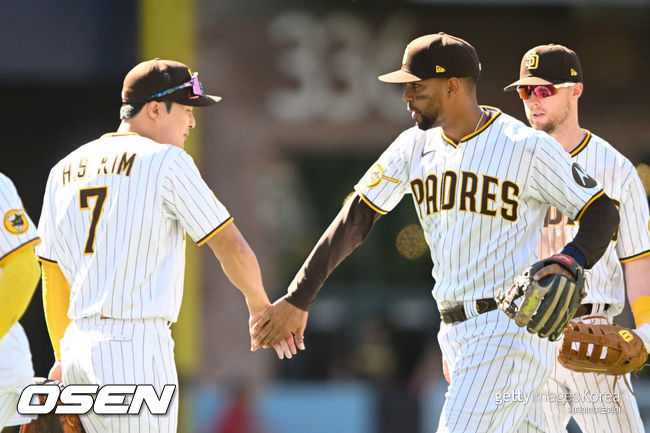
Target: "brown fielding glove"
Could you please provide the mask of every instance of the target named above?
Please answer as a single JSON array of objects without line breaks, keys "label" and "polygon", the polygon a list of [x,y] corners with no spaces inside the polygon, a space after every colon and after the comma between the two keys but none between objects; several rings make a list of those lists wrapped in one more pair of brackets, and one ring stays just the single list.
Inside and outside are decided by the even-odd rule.
[{"label": "brown fielding glove", "polygon": [[[37,419],[33,420],[29,424],[25,424],[20,427],[20,433],[86,433],[77,415],[57,415],[53,413],[49,414],[39,415]],[[46,395],[39,395],[40,404],[45,404]],[[48,383],[55,382],[53,381],[48,381]]]},{"label": "brown fielding glove", "polygon": [[[580,321],[571,321],[564,331],[564,339],[557,360],[566,368],[578,372],[591,372],[612,375],[624,375],[630,372],[643,369],[648,354],[642,340],[633,330],[613,324],[591,324]],[[591,344],[593,348],[589,351]]]}]

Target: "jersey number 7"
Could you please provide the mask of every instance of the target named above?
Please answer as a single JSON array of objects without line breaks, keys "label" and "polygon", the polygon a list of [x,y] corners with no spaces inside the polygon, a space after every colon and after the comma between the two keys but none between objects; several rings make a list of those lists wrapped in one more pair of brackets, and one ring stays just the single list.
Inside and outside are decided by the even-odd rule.
[{"label": "jersey number 7", "polygon": [[94,244],[97,225],[102,214],[104,204],[107,196],[108,186],[101,186],[97,187],[83,188],[79,190],[79,202],[81,210],[90,209],[89,198],[95,197],[95,202],[92,211],[91,223],[85,245],[84,252],[85,255],[92,254],[94,253]]}]

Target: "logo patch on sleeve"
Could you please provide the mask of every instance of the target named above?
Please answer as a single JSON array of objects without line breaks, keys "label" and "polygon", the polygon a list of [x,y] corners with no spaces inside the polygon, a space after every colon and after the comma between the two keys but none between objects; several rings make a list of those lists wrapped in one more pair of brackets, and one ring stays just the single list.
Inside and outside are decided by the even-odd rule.
[{"label": "logo patch on sleeve", "polygon": [[10,233],[17,235],[25,233],[29,227],[29,223],[22,209],[12,209],[6,213],[3,219],[3,223],[6,230]]},{"label": "logo patch on sleeve", "polygon": [[377,163],[373,167],[368,173],[365,185],[368,188],[373,188],[380,184],[382,180],[386,180],[393,183],[398,184],[401,182],[398,179],[385,175],[383,169],[381,165]]},{"label": "logo patch on sleeve", "polygon": [[577,163],[573,163],[572,167],[572,171],[573,177],[576,183],[584,188],[592,188],[597,185],[597,181],[587,174],[583,168]]}]

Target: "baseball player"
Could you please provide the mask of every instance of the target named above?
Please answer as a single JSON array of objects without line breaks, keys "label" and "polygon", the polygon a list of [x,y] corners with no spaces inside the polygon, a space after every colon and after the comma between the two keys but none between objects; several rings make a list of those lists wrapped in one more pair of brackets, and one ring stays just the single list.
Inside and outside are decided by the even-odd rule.
[{"label": "baseball player", "polygon": [[[199,245],[209,245],[232,283],[244,294],[252,321],[270,306],[262,281],[257,259],[234,223],[233,219],[202,178],[192,159],[183,149],[185,139],[195,125],[192,108],[211,105],[222,99],[205,94],[197,73],[193,73],[182,63],[157,58],[137,64],[125,77],[122,91],[121,124],[117,132],[107,134],[76,149],[53,167],[48,178],[39,229],[42,241],[36,252],[43,264],[43,291],[48,325],[57,360],[61,360],[63,382],[85,384],[153,384],[160,396],[164,384],[178,385],[170,327],[177,319],[182,297],[186,233]],[[139,415],[99,416],[92,411],[80,417],[87,432],[139,431],[144,432],[176,432],[179,394],[176,390],[168,414],[156,417],[144,408]],[[279,356],[292,356],[288,345],[276,347]]]},{"label": "baseball player", "polygon": [[[595,180],[574,175],[582,172],[554,140],[494,108],[477,105],[476,87],[480,71],[478,56],[470,43],[442,32],[417,38],[407,45],[400,70],[378,77],[385,83],[406,83],[403,99],[417,125],[401,133],[355,186],[356,195],[348,201],[314,248],[284,295],[253,327],[253,338],[263,347],[279,340],[289,329],[301,343],[310,305],[330,272],[365,239],[380,216],[392,210],[404,196],[410,193],[431,252],[435,285],[432,292],[443,319],[438,338],[451,375],[438,432],[515,432],[535,403],[526,397],[539,390],[549,375],[553,364],[554,344],[522,329],[498,309],[494,298],[499,288],[509,287],[513,280],[537,259],[536,246],[549,203],[581,222],[580,231],[563,251],[567,256],[589,268],[600,258],[619,221],[616,208]],[[536,423],[528,426],[532,430],[543,431],[542,411],[536,411]],[[555,263],[541,270],[537,276],[562,272]]]},{"label": "baseball player", "polygon": [[2,225],[0,231],[0,431],[5,426],[29,422],[29,419],[19,420],[16,413],[16,407],[22,389],[31,383],[34,375],[28,341],[24,331],[18,321],[27,308],[38,282],[40,271],[33,247],[39,242],[35,226],[23,208],[23,205],[14,185],[8,177],[0,173],[0,213],[2,217]]},{"label": "baseball player", "polygon": [[[586,173],[599,181],[605,191],[619,207],[621,221],[617,233],[612,237],[602,258],[586,275],[587,297],[583,299],[576,318],[597,317],[588,319],[595,323],[611,323],[612,319],[622,311],[625,303],[625,289],[632,305],[638,327],[637,332],[644,341],[646,348],[650,348],[650,233],[647,198],[641,181],[632,163],[606,141],[587,130],[581,128],[578,121],[578,102],[584,88],[580,61],[575,52],[561,45],[549,44],[535,47],[525,53],[521,62],[520,79],[506,87],[506,91],[517,90],[524,106],[527,119],[533,128],[546,132],[558,141],[575,162],[585,169]],[[557,362],[543,392],[542,404],[549,432],[565,432],[568,421],[573,416],[583,432],[644,432],[636,401],[621,377],[614,377],[591,373],[579,373],[566,369]],[[550,255],[560,250],[578,231],[578,224],[555,208],[550,208],[545,219],[542,237],[538,247],[540,256]],[[569,407],[549,397],[569,394],[583,395],[602,395],[601,399],[583,398],[569,402]],[[619,394],[619,404],[604,400],[606,393]]]}]

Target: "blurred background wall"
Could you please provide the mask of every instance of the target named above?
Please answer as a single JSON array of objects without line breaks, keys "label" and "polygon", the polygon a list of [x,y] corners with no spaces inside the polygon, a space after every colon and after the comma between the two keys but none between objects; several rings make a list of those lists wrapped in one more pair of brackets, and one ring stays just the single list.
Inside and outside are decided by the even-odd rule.
[{"label": "blurred background wall", "polygon": [[[260,260],[267,290],[273,299],[282,295],[291,279],[358,179],[400,132],[412,125],[401,98],[402,87],[378,83],[376,76],[399,67],[405,45],[419,35],[442,31],[464,38],[475,46],[484,67],[478,91],[479,103],[495,106],[525,122],[521,100],[501,89],[517,78],[522,54],[533,46],[552,42],[567,45],[580,55],[586,89],[580,101],[581,125],[611,142],[639,168],[648,188],[650,153],[649,93],[650,1],[514,1],[367,1],[159,0],[68,1],[63,4],[36,0],[3,4],[0,20],[0,93],[3,97],[3,153],[0,170],[13,179],[33,220],[39,219],[43,191],[50,166],[78,146],[117,128],[122,78],[135,63],[155,56],[179,59],[198,72],[207,92],[224,97],[219,105],[201,111],[189,150],[218,197],[225,203]],[[410,203],[406,200],[379,222],[368,240],[331,276],[310,313],[305,352],[290,360],[278,361],[272,353],[250,353],[244,298],[229,284],[209,249],[188,248],[188,281],[181,318],[174,328],[182,400],[181,431],[248,432],[434,432],[444,393],[436,334],[440,320],[431,296],[431,264]],[[53,360],[44,322],[39,289],[22,321],[29,336],[37,375],[45,376]],[[650,423],[650,390],[644,376],[634,380],[644,416]],[[628,311],[619,320],[632,325]]]}]

